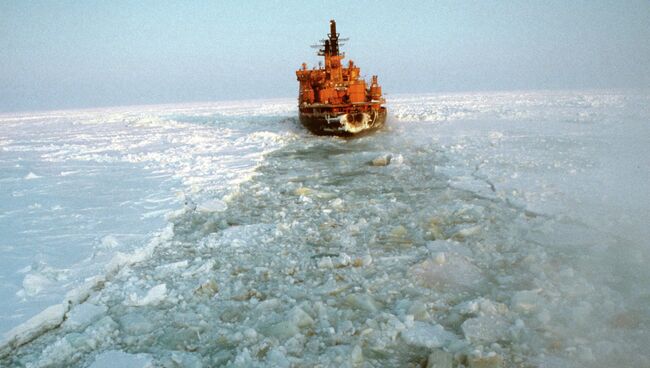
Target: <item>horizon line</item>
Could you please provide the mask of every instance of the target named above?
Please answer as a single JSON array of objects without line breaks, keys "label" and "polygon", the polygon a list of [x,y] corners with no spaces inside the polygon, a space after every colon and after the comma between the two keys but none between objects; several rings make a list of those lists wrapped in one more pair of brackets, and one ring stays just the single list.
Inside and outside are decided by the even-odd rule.
[{"label": "horizon line", "polygon": [[[0,119],[15,118],[30,114],[43,115],[55,113],[70,113],[74,112],[81,113],[100,112],[109,110],[154,108],[190,106],[195,105],[207,106],[216,104],[282,100],[295,99],[297,103],[297,97],[266,97],[227,99],[206,100],[153,103],[133,104],[120,104],[112,105],[79,107],[43,109],[15,110],[0,111]],[[650,93],[650,87],[610,87],[606,88],[546,88],[524,89],[519,88],[511,89],[450,91],[410,92],[385,93],[386,96],[394,96],[398,97],[402,96],[427,95],[461,95],[511,93],[565,93],[576,92],[589,93],[622,92],[634,91]],[[390,104],[389,99],[386,104]]]}]

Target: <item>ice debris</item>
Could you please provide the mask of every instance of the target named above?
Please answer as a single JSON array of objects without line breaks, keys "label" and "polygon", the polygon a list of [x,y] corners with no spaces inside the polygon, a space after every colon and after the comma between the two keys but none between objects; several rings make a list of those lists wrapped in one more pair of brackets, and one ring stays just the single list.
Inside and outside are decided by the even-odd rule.
[{"label": "ice debris", "polygon": [[453,360],[453,355],[450,353],[440,349],[434,349],[429,355],[427,359],[427,363],[426,368],[452,368]]},{"label": "ice debris", "polygon": [[431,349],[445,346],[458,339],[455,334],[446,330],[440,325],[417,321],[415,321],[412,327],[402,332],[401,337],[407,344]]},{"label": "ice debris", "polygon": [[148,290],[144,297],[140,297],[134,293],[130,294],[127,301],[125,301],[125,304],[133,306],[142,306],[159,304],[161,302],[167,297],[167,289],[166,284],[163,283],[155,286]]},{"label": "ice debris", "polygon": [[36,337],[44,331],[56,327],[62,323],[67,309],[61,304],[57,304],[47,308],[24,323],[7,332],[4,337],[4,341],[0,345],[4,348],[8,346],[18,346],[22,345]]},{"label": "ice debris", "polygon": [[404,159],[403,155],[399,154],[383,154],[376,157],[370,161],[370,166],[389,166],[387,165],[395,166],[403,165]]},{"label": "ice debris", "polygon": [[89,368],[112,368],[116,367],[125,368],[152,368],[155,366],[152,358],[150,355],[141,353],[139,354],[132,354],[116,350],[110,350],[101,353],[96,356],[95,359]]},{"label": "ice debris", "polygon": [[539,295],[540,290],[524,290],[515,293],[512,297],[511,301],[512,309],[517,312],[522,313],[529,313],[533,312],[538,309],[542,299]]},{"label": "ice debris", "polygon": [[227,210],[228,206],[224,201],[217,199],[212,199],[214,200],[209,200],[201,203],[195,208],[199,211],[206,212],[222,212],[226,210]]},{"label": "ice debris", "polygon": [[468,358],[468,362],[469,368],[503,368],[503,358],[499,355],[494,352],[490,352],[486,354],[479,353],[475,355],[470,355]]},{"label": "ice debris", "polygon": [[391,157],[390,155],[383,155],[375,158],[371,161],[372,166],[386,166],[390,163]]},{"label": "ice debris", "polygon": [[103,305],[98,305],[90,303],[83,303],[73,307],[66,316],[66,319],[64,323],[66,327],[72,330],[81,330],[97,320],[107,311],[107,307]]},{"label": "ice debris", "polygon": [[42,177],[32,172],[29,172],[24,178],[24,179],[29,180],[40,178]]},{"label": "ice debris", "polygon": [[508,336],[510,325],[506,319],[497,315],[485,315],[465,320],[461,326],[464,335],[470,342],[487,343],[496,342],[501,340],[505,340]]},{"label": "ice debris", "polygon": [[473,287],[482,281],[481,271],[464,256],[457,254],[445,254],[443,258],[439,253],[435,258],[426,260],[411,267],[410,272],[416,281],[423,286],[434,288],[465,287]]}]

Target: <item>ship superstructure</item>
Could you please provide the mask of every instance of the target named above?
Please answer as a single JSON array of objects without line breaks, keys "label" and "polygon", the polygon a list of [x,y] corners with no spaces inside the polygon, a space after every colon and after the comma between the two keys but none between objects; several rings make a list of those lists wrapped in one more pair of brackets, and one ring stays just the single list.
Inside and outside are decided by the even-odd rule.
[{"label": "ship superstructure", "polygon": [[319,135],[327,135],[350,136],[363,132],[376,129],[384,125],[387,113],[382,95],[382,91],[377,81],[377,76],[373,75],[369,85],[360,76],[360,68],[350,59],[345,67],[343,61],[345,54],[340,52],[341,40],[336,30],[336,22],[331,20],[328,38],[315,45],[319,50],[318,55],[324,57],[324,64],[319,64],[318,68],[308,69],[307,64],[303,63],[301,69],[296,71],[296,75],[299,82],[299,117],[302,124],[312,132]]}]

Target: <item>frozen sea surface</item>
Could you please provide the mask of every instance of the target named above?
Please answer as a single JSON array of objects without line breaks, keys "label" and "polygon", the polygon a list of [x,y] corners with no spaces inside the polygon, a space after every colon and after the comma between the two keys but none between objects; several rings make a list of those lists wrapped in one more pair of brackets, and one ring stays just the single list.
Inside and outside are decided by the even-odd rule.
[{"label": "frozen sea surface", "polygon": [[87,278],[98,275],[115,254],[133,251],[148,243],[154,234],[166,226],[165,214],[180,207],[188,199],[204,205],[228,192],[238,183],[247,179],[265,152],[279,145],[281,134],[287,134],[275,118],[278,114],[285,115],[293,108],[265,100],[263,108],[256,108],[251,117],[251,103],[226,103],[196,106],[192,105],[60,112],[0,116],[0,248],[3,256],[0,260],[0,335],[53,304],[60,302],[65,294],[79,285]]},{"label": "frozen sea surface", "polygon": [[650,192],[645,187],[650,178],[650,94],[643,92],[545,92],[399,96],[391,98],[388,128],[373,135],[351,140],[308,135],[297,124],[292,100],[75,112],[34,116],[2,116],[0,123],[0,149],[3,246],[2,297],[11,301],[2,308],[5,337],[0,353],[2,366],[107,366],[118,360],[122,366],[316,366],[420,366],[427,363],[440,367],[598,367],[650,365],[650,283],[648,231]]}]

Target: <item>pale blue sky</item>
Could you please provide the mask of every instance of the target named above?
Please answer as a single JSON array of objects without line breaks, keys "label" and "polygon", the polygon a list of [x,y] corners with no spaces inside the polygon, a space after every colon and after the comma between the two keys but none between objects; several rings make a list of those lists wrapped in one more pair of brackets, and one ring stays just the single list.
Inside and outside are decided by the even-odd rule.
[{"label": "pale blue sky", "polygon": [[650,88],[650,0],[592,1],[337,1],[21,1],[6,0],[0,3],[0,111],[12,111],[296,96],[297,88],[294,72],[303,60],[314,65],[319,59],[309,46],[327,34],[329,19],[336,18],[341,36],[351,38],[343,49],[361,68],[364,75],[378,74],[386,93],[531,89]]}]

